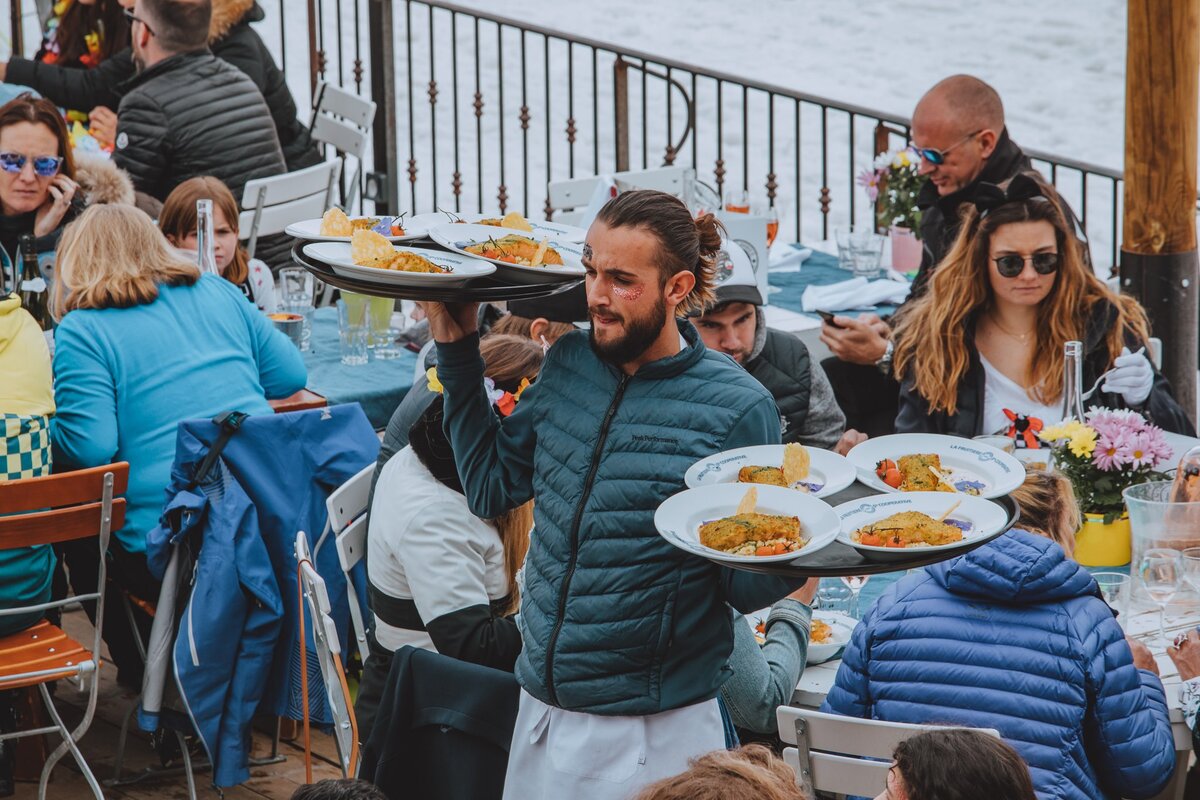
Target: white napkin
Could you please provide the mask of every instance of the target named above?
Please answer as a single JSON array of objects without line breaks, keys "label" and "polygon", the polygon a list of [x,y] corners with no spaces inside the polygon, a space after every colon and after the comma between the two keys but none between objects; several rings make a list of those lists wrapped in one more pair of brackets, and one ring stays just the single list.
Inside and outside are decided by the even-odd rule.
[{"label": "white napkin", "polygon": [[907,297],[910,290],[910,283],[887,280],[869,281],[865,278],[859,277],[847,281],[828,285],[811,285],[805,289],[802,298],[802,307],[805,312],[820,310],[832,312],[836,311],[871,307],[882,304],[901,304]]},{"label": "white napkin", "polygon": [[789,246],[782,246],[775,248],[771,248],[768,264],[769,271],[791,271],[798,270],[803,261],[812,255],[812,250],[808,248],[799,249]]}]

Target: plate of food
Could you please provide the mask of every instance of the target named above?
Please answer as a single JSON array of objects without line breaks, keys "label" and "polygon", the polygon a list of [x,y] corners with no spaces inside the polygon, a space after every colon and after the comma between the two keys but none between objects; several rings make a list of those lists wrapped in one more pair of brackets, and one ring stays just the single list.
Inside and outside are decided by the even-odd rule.
[{"label": "plate of food", "polygon": [[832,508],[823,501],[792,489],[769,485],[749,486],[734,483],[687,489],[670,497],[660,505],[655,514],[655,524],[661,536],[679,548],[710,559],[730,563],[762,563],[798,560],[834,542],[840,529],[840,523]]},{"label": "plate of food", "polygon": [[299,239],[314,241],[350,242],[354,232],[358,230],[372,230],[392,242],[400,242],[427,237],[428,228],[402,216],[349,217],[340,209],[335,207],[328,210],[322,218],[304,220],[291,224],[285,229],[285,233]]},{"label": "plate of food", "polygon": [[915,550],[955,550],[977,543],[1005,530],[1009,524],[1009,513],[1000,504],[969,494],[923,491],[869,496],[841,504],[834,509],[842,524],[837,540],[859,551],[865,558],[875,561],[901,561],[912,556]]},{"label": "plate of food", "polygon": [[365,279],[384,284],[404,286],[461,286],[471,279],[491,275],[497,269],[487,262],[454,253],[400,246],[395,246],[381,235],[371,231],[356,231],[350,243],[334,242],[317,242],[303,246],[304,255],[327,264],[335,273],[348,277]]},{"label": "plate of food", "polygon": [[580,227],[554,222],[528,219],[518,212],[509,212],[503,215],[497,214],[474,214],[470,213],[458,214],[446,210],[433,213],[422,214],[411,217],[411,224],[428,230],[448,224],[473,224],[504,228],[529,234],[533,238],[550,237],[569,242],[582,243],[586,236],[586,230]]},{"label": "plate of food", "polygon": [[685,472],[685,483],[689,488],[726,483],[751,483],[788,487],[818,497],[828,496],[844,489],[854,482],[856,475],[854,467],[845,458],[830,451],[807,447],[797,442],[784,445],[765,445],[741,448],[722,452],[696,462]]},{"label": "plate of food", "polygon": [[907,492],[914,491],[955,492],[985,498],[993,498],[1007,495],[1025,480],[1025,467],[1013,456],[987,444],[954,436],[931,434],[897,434],[867,440],[851,449],[846,457],[856,469],[860,481],[869,487],[885,492]]},{"label": "plate of food", "polygon": [[[813,616],[806,661],[806,665],[815,665],[831,660],[849,643],[856,621],[847,615],[836,612],[817,611]],[[745,615],[744,619],[751,627],[760,646],[766,642],[766,625],[771,609],[767,608],[753,614]]]},{"label": "plate of food", "polygon": [[499,276],[508,280],[529,283],[555,283],[584,277],[581,245],[545,236],[506,230],[491,226],[468,224],[448,224],[430,230],[430,238],[452,251],[491,262],[497,266]]}]

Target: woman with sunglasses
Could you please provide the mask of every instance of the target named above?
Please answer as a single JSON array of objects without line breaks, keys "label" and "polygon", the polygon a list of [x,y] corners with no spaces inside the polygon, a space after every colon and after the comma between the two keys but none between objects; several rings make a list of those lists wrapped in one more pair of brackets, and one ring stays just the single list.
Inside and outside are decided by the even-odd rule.
[{"label": "woman with sunglasses", "polygon": [[18,244],[22,235],[33,233],[44,278],[50,279],[50,263],[62,229],[82,208],[82,194],[75,180],[75,168],[66,126],[57,108],[49,101],[26,93],[0,107],[0,273],[6,276],[11,288],[15,278],[14,266],[19,264]]},{"label": "woman with sunglasses", "polygon": [[1036,430],[1062,417],[1065,342],[1083,341],[1083,388],[1090,388],[1107,370],[1108,374],[1086,405],[1137,409],[1166,430],[1192,435],[1192,425],[1145,354],[1150,331],[1145,313],[1134,299],[1113,293],[1085,264],[1068,215],[1057,193],[1033,173],[1021,173],[1004,187],[982,187],[972,206],[967,207],[958,238],[930,280],[930,290],[904,309],[896,326],[894,364],[902,382],[897,431],[945,433],[967,437],[983,434],[1005,434],[1016,438],[1018,446],[1037,447]]}]

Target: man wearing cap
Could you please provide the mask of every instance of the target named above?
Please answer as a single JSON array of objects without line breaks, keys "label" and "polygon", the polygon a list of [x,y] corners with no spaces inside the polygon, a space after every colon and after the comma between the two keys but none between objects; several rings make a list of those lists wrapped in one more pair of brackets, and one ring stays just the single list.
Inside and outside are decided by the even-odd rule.
[{"label": "man wearing cap", "polygon": [[726,240],[720,253],[716,275],[715,304],[691,319],[706,346],[730,356],[771,392],[779,409],[783,441],[830,449],[837,445],[845,430],[845,418],[834,397],[833,391],[821,365],[813,361],[805,344],[797,336],[767,327],[763,307],[764,303],[749,258],[739,246]]}]

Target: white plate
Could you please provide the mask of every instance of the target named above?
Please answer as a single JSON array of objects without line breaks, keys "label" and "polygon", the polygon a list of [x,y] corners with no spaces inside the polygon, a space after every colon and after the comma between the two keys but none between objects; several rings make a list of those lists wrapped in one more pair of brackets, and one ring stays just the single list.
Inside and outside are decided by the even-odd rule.
[{"label": "white plate", "polygon": [[750,486],[746,484],[721,484],[685,490],[667,498],[655,512],[655,524],[660,534],[672,544],[686,551],[709,559],[730,563],[760,563],[798,561],[832,543],[838,535],[840,523],[832,508],[824,501],[795,490],[773,486],[758,486],[758,513],[798,516],[805,544],[799,552],[770,556],[738,556],[703,546],[699,540],[699,528],[703,523],[733,515]]},{"label": "white plate", "polygon": [[[820,619],[832,628],[830,640],[824,643],[809,642],[806,661],[806,665],[816,665],[830,660],[836,656],[840,650],[848,644],[857,621],[848,615],[837,612],[816,611],[813,615],[813,619]],[[744,618],[753,631],[760,622],[765,622],[772,608],[767,608],[752,614],[745,615]]]},{"label": "white plate", "polygon": [[[292,224],[285,229],[285,233],[293,237],[309,241],[332,242],[351,242],[351,236],[330,236],[320,234],[321,218],[303,220]],[[382,234],[392,242],[399,242],[413,240],[426,237],[428,233],[427,226],[416,224],[406,216],[402,221],[402,225],[405,231],[405,235],[399,237],[388,234]],[[395,219],[397,218],[381,214],[378,219]],[[350,219],[360,219],[363,217],[351,217]]]},{"label": "white plate", "polygon": [[[914,553],[955,550],[968,546],[974,541],[991,536],[1004,528],[1008,522],[1008,512],[999,504],[979,497],[945,492],[907,492],[868,496],[838,505],[834,509],[841,522],[841,530],[836,539],[858,551],[867,559],[874,561],[891,561],[911,558]],[[946,521],[963,529],[963,540],[950,544],[917,548],[893,548],[865,545],[854,542],[850,534],[865,525],[904,511],[919,511],[937,519],[958,500],[962,502],[951,514]]]},{"label": "white plate", "polygon": [[[539,239],[544,236],[571,242],[582,243],[586,236],[586,230],[580,227],[554,222],[532,219],[527,219],[533,230],[533,234],[515,229],[500,228],[500,230],[526,234],[533,238]],[[454,223],[459,219],[468,224],[474,224],[483,219],[492,219],[503,218],[503,214],[487,214],[471,213],[455,214],[451,212],[437,212],[418,215],[408,218],[414,225],[428,230]]]},{"label": "white plate", "polygon": [[1026,476],[1025,468],[1016,458],[992,446],[961,437],[933,434],[896,434],[867,440],[851,449],[846,457],[856,469],[861,482],[877,491],[894,492],[900,491],[885,484],[875,473],[875,465],[884,458],[896,461],[902,456],[917,454],[938,454],[943,467],[948,468],[951,481],[978,481],[984,484],[978,497],[993,498],[1006,495],[1022,484]]},{"label": "white plate", "polygon": [[585,273],[582,263],[582,245],[557,239],[550,238],[549,243],[562,257],[565,266],[541,267],[528,267],[516,265],[494,259],[486,259],[466,251],[466,247],[493,239],[499,239],[508,234],[517,234],[539,241],[541,237],[532,236],[528,233],[490,226],[467,224],[448,224],[431,229],[429,235],[436,242],[451,250],[473,258],[478,258],[496,265],[499,277],[517,283],[559,283],[566,280],[583,278]]},{"label": "white plate", "polygon": [[443,251],[408,247],[395,247],[399,251],[412,252],[423,256],[440,266],[450,267],[452,272],[448,274],[419,273],[385,269],[355,264],[351,257],[349,244],[338,242],[321,242],[305,245],[302,251],[305,255],[329,265],[337,274],[358,279],[364,279],[383,284],[409,286],[427,286],[433,284],[448,286],[461,286],[471,279],[489,275],[495,271],[495,267],[486,261]]},{"label": "white plate", "polygon": [[[736,449],[715,454],[692,465],[685,474],[685,483],[689,488],[724,483],[736,483],[739,470],[745,466],[781,466],[785,445],[763,445]],[[826,497],[844,489],[854,482],[856,475],[854,468],[847,459],[830,451],[812,447],[807,447],[810,457],[810,477],[802,482],[820,487],[816,490],[807,492],[816,497]]]}]

